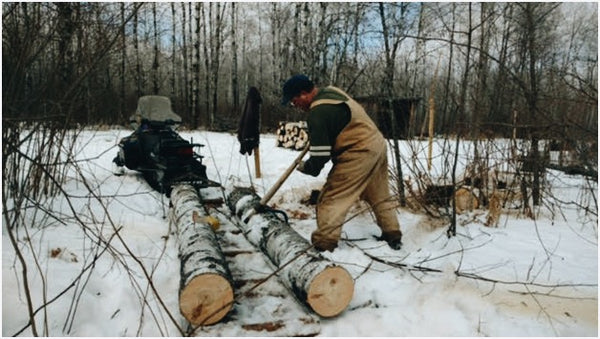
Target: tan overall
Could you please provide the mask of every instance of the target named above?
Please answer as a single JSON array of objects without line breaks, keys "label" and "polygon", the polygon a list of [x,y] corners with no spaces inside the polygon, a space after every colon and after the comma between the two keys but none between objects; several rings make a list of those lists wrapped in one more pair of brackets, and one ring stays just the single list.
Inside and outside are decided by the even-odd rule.
[{"label": "tan overall", "polygon": [[313,232],[311,239],[315,246],[328,248],[336,246],[341,234],[341,230],[348,210],[359,198],[365,200],[372,208],[376,217],[378,226],[382,229],[384,238],[400,238],[401,235],[395,209],[396,205],[394,196],[390,193],[388,172],[387,149],[386,142],[380,131],[361,106],[340,89],[333,87],[328,87],[348,97],[347,101],[342,101],[327,99],[316,100],[311,104],[311,108],[323,104],[347,104],[351,112],[351,120],[338,136],[332,150],[332,160],[334,165],[329,174],[318,201],[317,206],[317,230]]}]

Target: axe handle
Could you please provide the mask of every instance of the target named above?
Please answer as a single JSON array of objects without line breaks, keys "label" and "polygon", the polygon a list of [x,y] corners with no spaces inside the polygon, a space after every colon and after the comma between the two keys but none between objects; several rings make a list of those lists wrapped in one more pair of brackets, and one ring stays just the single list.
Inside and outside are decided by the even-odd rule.
[{"label": "axe handle", "polygon": [[287,179],[293,171],[298,165],[302,160],[302,159],[308,151],[310,144],[307,143],[306,147],[303,150],[299,155],[278,180],[264,196],[259,203],[264,206],[273,196]]},{"label": "axe handle", "polygon": [[[260,202],[260,206],[264,206],[274,195],[302,160],[302,159],[309,150],[310,145],[308,142],[306,146],[290,166],[286,170],[284,173],[278,180],[271,188],[263,197]],[[243,219],[246,224],[252,216],[257,212],[255,208]]]}]

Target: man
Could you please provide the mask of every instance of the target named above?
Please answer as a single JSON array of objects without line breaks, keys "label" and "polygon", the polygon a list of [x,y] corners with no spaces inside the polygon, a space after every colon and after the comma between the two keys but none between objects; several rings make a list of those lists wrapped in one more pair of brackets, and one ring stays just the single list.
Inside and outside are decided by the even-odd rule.
[{"label": "man", "polygon": [[331,86],[320,89],[305,75],[295,75],[284,83],[282,105],[291,104],[309,113],[307,120],[310,144],[310,158],[298,166],[298,170],[306,174],[317,176],[327,161],[331,159],[334,165],[330,172],[317,202],[317,230],[312,233],[311,240],[316,249],[322,251],[332,251],[336,248],[347,212],[354,202],[360,198],[366,201],[373,210],[382,233],[381,240],[385,240],[391,248],[397,250],[401,248],[401,233],[396,215],[394,202],[389,189],[387,150],[386,142],[382,134],[360,105],[341,89]]}]

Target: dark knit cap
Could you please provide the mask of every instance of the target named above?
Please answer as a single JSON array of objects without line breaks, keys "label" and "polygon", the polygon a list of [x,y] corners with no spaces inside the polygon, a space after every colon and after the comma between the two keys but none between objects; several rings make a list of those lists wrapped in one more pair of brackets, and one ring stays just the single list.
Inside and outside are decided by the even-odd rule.
[{"label": "dark knit cap", "polygon": [[305,75],[295,75],[288,79],[285,83],[283,87],[283,94],[281,102],[282,105],[288,105],[291,99],[298,95],[303,91],[310,92],[314,87],[314,83]]}]

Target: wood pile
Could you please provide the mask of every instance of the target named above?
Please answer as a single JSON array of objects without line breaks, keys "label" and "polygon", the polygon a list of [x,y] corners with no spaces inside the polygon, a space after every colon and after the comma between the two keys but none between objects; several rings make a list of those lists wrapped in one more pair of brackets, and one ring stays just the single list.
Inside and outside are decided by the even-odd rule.
[{"label": "wood pile", "polygon": [[277,135],[277,146],[280,147],[293,149],[297,150],[301,150],[305,148],[308,141],[308,136],[307,125],[305,121],[295,122],[285,122],[281,121],[279,124]]}]

